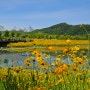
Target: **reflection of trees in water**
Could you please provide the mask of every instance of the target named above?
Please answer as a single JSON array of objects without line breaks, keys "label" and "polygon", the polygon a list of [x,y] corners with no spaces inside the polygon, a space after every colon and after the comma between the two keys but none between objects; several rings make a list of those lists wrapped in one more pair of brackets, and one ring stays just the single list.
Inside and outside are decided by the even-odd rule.
[{"label": "reflection of trees in water", "polygon": [[8,59],[4,59],[4,63],[7,64],[8,64],[9,60]]}]

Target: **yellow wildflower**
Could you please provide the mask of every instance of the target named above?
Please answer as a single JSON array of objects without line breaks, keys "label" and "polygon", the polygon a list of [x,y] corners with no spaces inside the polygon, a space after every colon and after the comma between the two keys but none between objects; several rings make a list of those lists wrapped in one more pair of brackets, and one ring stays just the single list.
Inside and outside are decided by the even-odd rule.
[{"label": "yellow wildflower", "polygon": [[68,49],[64,49],[63,52],[64,54],[68,53]]},{"label": "yellow wildflower", "polygon": [[40,52],[36,50],[32,52],[32,54],[36,55]]},{"label": "yellow wildflower", "polygon": [[68,71],[68,66],[65,64],[62,65],[57,68],[56,68],[55,72],[59,74],[63,74]]},{"label": "yellow wildflower", "polygon": [[71,44],[71,40],[69,39],[67,39],[66,42],[67,44]]},{"label": "yellow wildflower", "polygon": [[47,46],[47,50],[53,51],[54,49],[55,48],[49,45]]},{"label": "yellow wildflower", "polygon": [[57,81],[56,85],[57,85],[64,81],[64,79],[62,77],[61,79]]},{"label": "yellow wildflower", "polygon": [[83,65],[84,63],[84,58],[83,58],[78,57],[74,58],[74,63],[77,63],[79,65]]},{"label": "yellow wildflower", "polygon": [[80,48],[78,46],[74,46],[76,47],[71,48],[72,52],[77,52]]},{"label": "yellow wildflower", "polygon": [[60,54],[56,59],[56,60],[60,60],[61,58]]},{"label": "yellow wildflower", "polygon": [[34,89],[35,90],[46,90],[46,88],[44,87],[35,86]]},{"label": "yellow wildflower", "polygon": [[47,59],[51,57],[50,56],[46,54],[45,56]]},{"label": "yellow wildflower", "polygon": [[44,69],[47,69],[47,62],[46,62],[42,60],[42,61],[39,62],[39,66]]}]

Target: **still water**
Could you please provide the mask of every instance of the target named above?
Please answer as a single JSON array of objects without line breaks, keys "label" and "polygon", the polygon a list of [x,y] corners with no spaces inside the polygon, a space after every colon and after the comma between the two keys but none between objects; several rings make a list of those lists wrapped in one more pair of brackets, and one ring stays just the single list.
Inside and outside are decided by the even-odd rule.
[{"label": "still water", "polygon": [[[9,67],[13,66],[17,66],[24,65],[24,60],[30,56],[32,56],[31,52],[25,52],[17,53],[13,52],[15,53],[7,52],[0,52],[0,67],[1,67],[5,66],[3,67],[8,66]],[[50,63],[54,62],[57,56],[56,54],[54,55],[50,53],[47,54],[50,56],[50,59],[47,60],[48,63],[52,62]],[[63,59],[62,57],[60,61],[64,60],[66,64],[67,63],[69,63],[67,62],[72,63],[71,59],[68,57],[63,57]],[[43,57],[44,60],[47,58]],[[42,53],[42,52],[41,51],[41,53]],[[46,53],[46,52],[45,51],[45,53]]]},{"label": "still water", "polygon": [[[3,67],[8,66],[8,67],[15,66],[19,66],[24,64],[24,60],[32,54],[29,52],[28,52],[14,53],[16,52],[12,53],[8,52],[1,53],[0,51],[0,67],[5,66]],[[51,61],[53,62],[55,60],[56,56],[54,55],[50,55],[49,53]],[[43,57],[44,59],[45,61],[45,57]],[[49,62],[49,61],[48,60],[48,62]]]},{"label": "still water", "polygon": [[[4,52],[5,53],[0,53],[0,66],[12,66],[13,64],[16,65],[22,65],[25,59],[26,58],[31,54],[26,52],[20,53],[16,53]],[[15,62],[17,63],[12,63]]]}]

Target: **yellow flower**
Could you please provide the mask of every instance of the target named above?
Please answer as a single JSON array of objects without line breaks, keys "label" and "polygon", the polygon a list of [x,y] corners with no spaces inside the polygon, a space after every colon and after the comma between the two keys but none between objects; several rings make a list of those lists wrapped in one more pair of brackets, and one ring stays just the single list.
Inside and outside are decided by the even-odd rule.
[{"label": "yellow flower", "polygon": [[36,55],[37,57],[42,58],[43,54],[36,53],[38,54]]},{"label": "yellow flower", "polygon": [[30,61],[31,59],[32,61],[32,57],[29,57],[24,60],[24,61],[27,66],[31,66]]},{"label": "yellow flower", "polygon": [[36,57],[36,61],[39,62],[43,61],[42,60],[42,58],[40,57]]},{"label": "yellow flower", "polygon": [[80,48],[78,46],[74,46],[76,47],[71,48],[72,52],[77,52]]},{"label": "yellow flower", "polygon": [[54,47],[53,47],[49,45],[47,46],[47,50],[54,51]]},{"label": "yellow flower", "polygon": [[36,50],[32,52],[32,54],[37,55],[39,52]]},{"label": "yellow flower", "polygon": [[44,87],[35,86],[34,89],[35,90],[46,90],[46,88]]},{"label": "yellow flower", "polygon": [[46,54],[45,56],[47,59],[51,57],[50,56]]},{"label": "yellow flower", "polygon": [[68,66],[65,64],[62,65],[55,69],[55,72],[59,74],[63,74],[68,71]]},{"label": "yellow flower", "polygon": [[83,58],[77,57],[75,58],[74,59],[74,63],[77,63],[79,65],[83,65],[85,63]]},{"label": "yellow flower", "polygon": [[39,66],[44,69],[47,69],[47,62],[46,62],[42,60],[42,61],[39,62]]},{"label": "yellow flower", "polygon": [[67,39],[66,42],[67,44],[71,44],[71,40],[69,39]]},{"label": "yellow flower", "polygon": [[82,59],[85,60],[86,60],[87,56],[83,56]]},{"label": "yellow flower", "polygon": [[64,49],[63,52],[64,54],[68,53],[68,49]]},{"label": "yellow flower", "polygon": [[13,76],[17,76],[17,75],[16,71],[11,71],[11,72]]},{"label": "yellow flower", "polygon": [[56,85],[57,85],[64,81],[64,79],[62,77],[61,79],[57,81]]},{"label": "yellow flower", "polygon": [[56,59],[56,60],[60,60],[61,58],[60,54]]},{"label": "yellow flower", "polygon": [[46,90],[46,87],[40,87],[39,90]]}]

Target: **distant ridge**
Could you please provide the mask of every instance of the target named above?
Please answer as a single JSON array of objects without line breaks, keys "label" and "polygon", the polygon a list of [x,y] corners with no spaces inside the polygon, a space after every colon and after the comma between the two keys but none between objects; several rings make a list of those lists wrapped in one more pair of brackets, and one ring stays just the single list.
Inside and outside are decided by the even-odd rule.
[{"label": "distant ridge", "polygon": [[[51,35],[84,35],[87,34],[87,32],[90,33],[90,25],[89,24],[83,24],[83,27],[80,27],[80,24],[79,25],[70,25],[66,23],[60,23],[60,24],[57,24],[49,27],[51,27],[43,28],[43,29],[37,29],[31,32],[31,33],[43,33],[43,34],[51,34]],[[85,27],[83,28],[83,27]],[[84,29],[85,28],[85,30]],[[85,30],[87,30],[85,31]],[[86,32],[86,31],[88,31]]]}]

